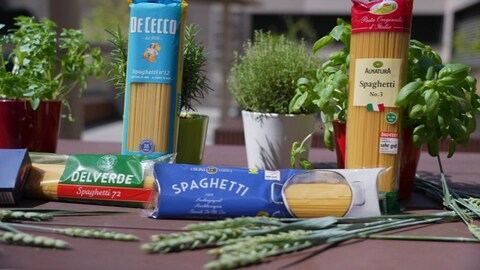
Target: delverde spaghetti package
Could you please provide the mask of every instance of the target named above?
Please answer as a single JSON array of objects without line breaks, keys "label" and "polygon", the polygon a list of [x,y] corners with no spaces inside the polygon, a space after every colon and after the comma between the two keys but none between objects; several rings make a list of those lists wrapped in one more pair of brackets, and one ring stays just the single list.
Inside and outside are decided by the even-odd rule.
[{"label": "delverde spaghetti package", "polygon": [[275,171],[216,166],[210,166],[179,164],[155,164],[154,172],[158,185],[158,195],[155,204],[156,208],[150,217],[155,218],[213,219],[230,217],[262,215],[276,217],[291,217],[283,202],[281,191],[284,182],[294,174],[303,170],[286,169]]},{"label": "delverde spaghetti package", "polygon": [[379,191],[386,197],[388,210],[395,211],[398,205],[397,201],[398,183],[400,156],[399,147],[401,132],[401,110],[394,104],[400,90],[406,82],[408,59],[408,50],[410,37],[413,0],[352,0],[353,4],[351,12],[352,30],[350,46],[350,65],[348,109],[348,126],[346,136],[346,169],[386,167],[386,173],[379,178]]},{"label": "delverde spaghetti package", "polygon": [[125,99],[125,109],[123,129],[122,154],[145,155],[156,157],[176,152],[176,146],[179,111],[179,96],[181,88],[183,53],[183,40],[187,2],[180,0],[133,0],[130,6],[130,18],[127,71]]},{"label": "delverde spaghetti package", "polygon": [[175,155],[166,155],[155,159],[142,156],[103,154],[87,154],[67,155],[43,153],[29,153],[33,164],[25,187],[24,195],[31,198],[88,203],[137,207],[146,207],[150,201],[155,187],[153,173],[153,163],[172,163]]}]

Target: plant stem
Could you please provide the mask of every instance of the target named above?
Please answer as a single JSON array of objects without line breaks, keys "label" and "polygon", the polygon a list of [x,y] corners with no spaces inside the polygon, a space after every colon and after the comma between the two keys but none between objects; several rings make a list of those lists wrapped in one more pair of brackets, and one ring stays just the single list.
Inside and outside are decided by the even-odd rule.
[{"label": "plant stem", "polygon": [[[36,230],[45,231],[54,232],[54,230],[53,228],[40,226],[27,224],[15,223],[8,223],[8,226],[22,228],[32,229]],[[1,225],[1,221],[0,223]]]},{"label": "plant stem", "polygon": [[14,228],[8,224],[0,221],[0,228],[2,229],[16,233],[22,233],[22,232]]},{"label": "plant stem", "polygon": [[368,239],[376,239],[395,240],[399,240],[422,241],[428,241],[451,242],[463,242],[480,243],[479,239],[472,238],[458,237],[446,237],[428,236],[424,236],[402,235],[357,235],[357,238]]},{"label": "plant stem", "polygon": [[363,217],[346,217],[338,218],[339,222],[352,222],[366,220],[372,220],[385,219],[383,220],[392,219],[401,219],[422,218],[432,218],[441,217],[445,218],[450,217],[454,219],[457,218],[457,214],[453,211],[444,211],[446,212],[442,212],[430,214],[410,214],[388,215],[377,216]]}]

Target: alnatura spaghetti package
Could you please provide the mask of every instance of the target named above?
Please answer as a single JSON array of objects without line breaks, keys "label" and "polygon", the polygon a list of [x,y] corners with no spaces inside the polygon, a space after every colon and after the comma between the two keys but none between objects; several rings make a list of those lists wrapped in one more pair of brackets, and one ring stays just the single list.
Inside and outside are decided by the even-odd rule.
[{"label": "alnatura spaghetti package", "polygon": [[399,159],[399,147],[401,132],[401,113],[399,108],[394,105],[395,100],[400,89],[405,85],[408,61],[408,48],[410,36],[413,0],[353,0],[352,15],[352,31],[350,53],[350,70],[348,114],[348,125],[346,139],[346,168],[368,168],[383,167],[388,171],[379,178],[379,191],[386,196],[388,207],[396,205],[398,185]]},{"label": "alnatura spaghetti package", "polygon": [[155,204],[156,208],[150,217],[157,218],[171,218],[212,219],[230,217],[262,215],[276,217],[290,217],[282,198],[282,187],[286,180],[296,173],[303,171],[288,169],[273,171],[230,167],[177,164],[156,164],[154,170],[155,177],[158,184],[158,195]]},{"label": "alnatura spaghetti package", "polygon": [[65,155],[41,153],[30,153],[32,167],[25,188],[24,193],[27,197],[48,200],[53,200],[100,204],[139,207],[146,207],[151,200],[154,190],[153,163],[173,162],[173,155],[167,155],[154,159],[132,155],[92,154]]},{"label": "alnatura spaghetti package", "polygon": [[181,0],[134,0],[131,5],[129,36],[127,73],[123,135],[122,154],[146,155],[156,157],[175,152],[177,136],[179,111],[178,104],[181,85],[183,53],[183,35],[185,26],[186,2]]}]

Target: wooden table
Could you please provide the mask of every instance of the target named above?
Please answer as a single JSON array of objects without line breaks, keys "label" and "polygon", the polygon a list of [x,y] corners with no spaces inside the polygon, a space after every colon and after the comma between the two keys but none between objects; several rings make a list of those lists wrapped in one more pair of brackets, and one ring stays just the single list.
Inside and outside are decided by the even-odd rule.
[{"label": "wooden table", "polygon": [[[146,218],[147,213],[140,209],[57,202],[48,202],[25,200],[18,207],[31,207],[36,209],[105,210],[126,211],[130,213],[109,216],[57,217],[47,224],[60,227],[77,226],[109,229],[135,234],[141,238],[141,242],[130,243],[63,237],[59,235],[54,236],[66,240],[71,244],[72,250],[55,250],[14,246],[0,244],[0,269],[182,269],[201,269],[203,265],[212,259],[206,250],[190,251],[163,255],[146,253],[139,248],[141,244],[149,241],[152,234],[160,233],[177,232],[184,226],[194,221],[182,220],[157,220]],[[327,249],[323,246],[313,248],[297,253],[284,255],[257,266],[248,267],[249,269],[411,269],[450,269],[475,270],[480,269],[480,244],[373,240],[351,240],[333,248]],[[441,158],[451,187],[480,193],[480,153],[458,153],[451,159]],[[244,146],[207,146],[204,161],[205,165],[245,167],[247,164]],[[58,149],[58,153],[120,153],[120,145],[115,143],[91,143],[77,141],[61,140]],[[457,222],[404,229],[401,234],[444,236],[456,236],[471,237],[464,224]],[[411,200],[402,203],[412,212],[427,212],[438,211],[441,207],[421,194],[413,193]],[[418,171],[427,176],[438,179],[438,161],[424,152],[421,157]],[[314,148],[309,157],[316,162],[335,162],[334,153],[324,149]]]}]

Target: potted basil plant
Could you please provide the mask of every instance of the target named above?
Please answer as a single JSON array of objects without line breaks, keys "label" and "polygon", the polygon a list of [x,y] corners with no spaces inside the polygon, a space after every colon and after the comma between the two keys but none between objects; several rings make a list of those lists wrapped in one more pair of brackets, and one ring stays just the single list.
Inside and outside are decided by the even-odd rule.
[{"label": "potted basil plant", "polygon": [[[252,168],[274,170],[290,167],[290,147],[294,141],[299,140],[309,134],[314,124],[314,114],[317,108],[313,105],[296,107],[295,112],[290,111],[289,105],[296,94],[296,81],[307,72],[316,68],[319,61],[315,56],[307,52],[304,42],[300,41],[290,40],[283,35],[277,36],[268,32],[256,31],[253,39],[244,43],[243,53],[234,52],[234,61],[227,82],[228,88],[241,108],[248,165]],[[306,143],[311,143],[310,139]]]},{"label": "potted basil plant", "polygon": [[[199,103],[212,88],[209,86],[209,82],[205,68],[207,61],[207,52],[203,45],[197,40],[197,36],[200,30],[198,25],[194,24],[190,24],[186,26],[184,39],[183,58],[182,87],[181,91],[180,106],[181,114],[179,120],[179,129],[177,143],[177,150],[176,163],[201,164],[206,140],[209,119],[207,115],[201,115],[196,113],[195,102]],[[115,31],[107,31],[110,35],[109,41],[112,47],[110,54],[110,61],[108,73],[110,82],[123,94],[125,89],[128,46],[128,41],[119,28]]]},{"label": "potted basil plant", "polygon": [[[30,151],[49,152],[55,152],[58,138],[62,105],[69,109],[67,95],[74,87],[78,86],[81,94],[86,88],[88,76],[100,76],[105,68],[100,49],[91,47],[80,30],[70,29],[64,29],[58,34],[55,29],[57,24],[47,18],[38,21],[33,17],[18,16],[15,20],[16,29],[1,38],[0,45],[0,52],[2,56],[0,63],[0,148],[26,148]],[[3,47],[12,48],[10,53],[5,61]],[[69,119],[74,120],[69,113]]]}]

